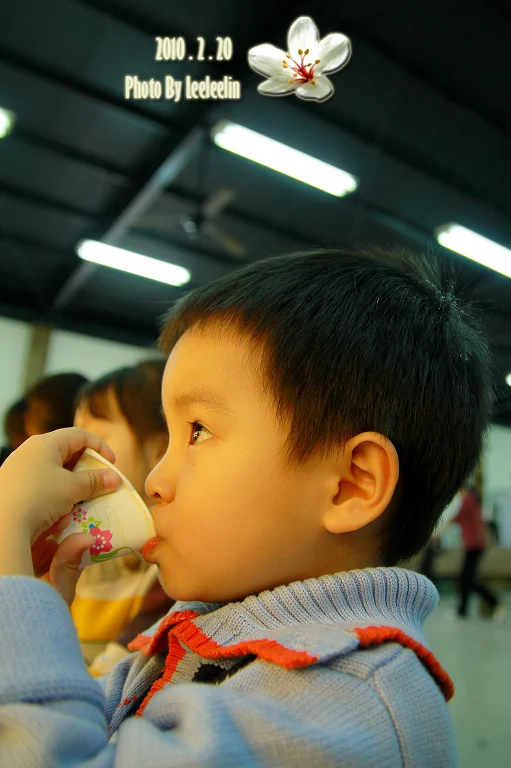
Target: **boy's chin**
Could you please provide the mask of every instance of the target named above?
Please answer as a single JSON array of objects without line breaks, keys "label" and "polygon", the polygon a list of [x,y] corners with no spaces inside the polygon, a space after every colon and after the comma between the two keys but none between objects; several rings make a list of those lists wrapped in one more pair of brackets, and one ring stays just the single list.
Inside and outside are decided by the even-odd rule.
[{"label": "boy's chin", "polygon": [[161,566],[158,566],[158,580],[161,586],[169,598],[177,602],[194,602],[198,601],[205,602],[209,602],[198,596],[194,590],[183,588],[183,586],[180,587],[174,583],[168,578],[164,577]]},{"label": "boy's chin", "polygon": [[167,595],[173,601],[185,603],[192,602],[215,603],[220,603],[231,602],[228,600],[223,600],[211,594],[196,588],[188,587],[174,583],[170,583],[170,579],[165,579],[160,568],[158,568],[158,579],[160,584]]},{"label": "boy's chin", "polygon": [[212,590],[210,583],[202,588],[200,584],[194,583],[187,583],[182,579],[176,578],[176,574],[165,574],[165,568],[158,564],[158,580],[163,589],[170,599],[179,602],[228,603],[241,601],[246,598],[249,593],[240,595],[225,588],[216,592]]}]

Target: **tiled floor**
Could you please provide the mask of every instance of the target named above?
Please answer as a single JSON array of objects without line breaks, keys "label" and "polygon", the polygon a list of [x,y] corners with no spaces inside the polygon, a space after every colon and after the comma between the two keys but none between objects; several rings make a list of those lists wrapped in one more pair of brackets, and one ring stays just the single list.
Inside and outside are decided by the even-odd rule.
[{"label": "tiled floor", "polygon": [[509,614],[503,627],[496,627],[491,620],[479,618],[477,609],[478,597],[472,597],[471,616],[464,621],[448,622],[445,616],[446,612],[456,606],[455,594],[441,594],[439,606],[426,623],[425,634],[431,648],[454,682],[456,689],[455,695],[449,704],[457,734],[460,768],[511,768],[511,592],[499,594],[509,609]]}]

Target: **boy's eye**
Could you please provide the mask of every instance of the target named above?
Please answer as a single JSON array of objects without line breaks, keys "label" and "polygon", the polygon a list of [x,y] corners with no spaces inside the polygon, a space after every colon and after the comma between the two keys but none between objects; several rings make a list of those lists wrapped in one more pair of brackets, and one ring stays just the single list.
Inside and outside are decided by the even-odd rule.
[{"label": "boy's eye", "polygon": [[194,441],[196,436],[200,436],[204,434],[207,435],[212,435],[200,422],[196,421],[194,422],[188,422],[192,428],[191,437],[191,441],[192,445],[201,444]]}]

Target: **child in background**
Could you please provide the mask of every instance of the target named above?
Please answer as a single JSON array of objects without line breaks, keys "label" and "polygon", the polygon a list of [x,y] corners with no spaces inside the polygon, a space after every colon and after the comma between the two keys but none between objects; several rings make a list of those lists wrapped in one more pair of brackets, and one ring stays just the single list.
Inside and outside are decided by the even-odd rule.
[{"label": "child in background", "polygon": [[88,381],[83,375],[75,373],[61,373],[43,377],[30,387],[26,395],[11,406],[5,415],[4,424],[4,430],[11,446],[2,449],[1,464],[11,451],[20,446],[28,437],[49,432],[58,429],[72,426],[74,415],[74,402],[78,391]]},{"label": "child in background", "polygon": [[[75,428],[27,441],[0,467],[0,520],[7,535],[0,538],[0,749],[5,765],[195,766],[343,766],[353,768],[454,768],[457,764],[453,726],[446,702],[453,696],[453,683],[427,646],[422,626],[439,599],[434,586],[423,576],[396,566],[419,552],[429,539],[442,512],[477,462],[492,401],[490,356],[482,328],[441,279],[432,260],[403,253],[320,251],[261,260],[185,295],[171,308],[160,341],[168,356],[161,393],[170,439],[165,455],[145,482],[157,535],[143,549],[146,561],[157,564],[165,591],[178,602],[167,616],[130,644],[136,652],[121,661],[108,677],[93,680],[84,665],[67,607],[55,590],[33,577],[30,546],[38,536],[66,524],[73,502],[110,491],[118,482],[108,471],[69,472],[65,465],[87,445],[113,460],[111,450],[95,436]],[[62,543],[57,571],[72,585],[82,551],[93,544],[88,534],[79,534]]]},{"label": "child in background", "polygon": [[25,415],[27,407],[27,402],[25,398],[21,398],[10,406],[4,416],[4,432],[7,439],[7,445],[3,446],[0,451],[0,466],[12,451],[17,449],[28,437],[25,430]]},{"label": "child in background", "polygon": [[[164,592],[158,580],[157,565],[147,565],[140,554],[134,553],[123,557],[97,564],[84,570],[77,583],[75,598],[70,608],[85,659],[91,665],[89,671],[94,675],[106,674],[122,658],[128,654],[127,645],[137,635],[167,613],[173,603]],[[74,425],[96,434],[107,442],[116,455],[116,466],[127,478],[146,503],[151,504],[144,491],[145,478],[165,453],[168,440],[168,433],[161,409],[161,385],[165,362],[161,360],[153,360],[117,370],[84,387],[78,396]]]},{"label": "child in background", "polygon": [[23,397],[12,404],[6,413],[4,419],[4,431],[7,438],[11,451],[15,450],[26,440],[28,436],[25,429],[25,416],[28,404],[26,398]]},{"label": "child in background", "polygon": [[43,377],[28,389],[26,396],[27,405],[24,422],[27,437],[42,434],[62,428],[73,426],[75,400],[78,392],[88,381],[86,377],[77,373],[60,373]]}]

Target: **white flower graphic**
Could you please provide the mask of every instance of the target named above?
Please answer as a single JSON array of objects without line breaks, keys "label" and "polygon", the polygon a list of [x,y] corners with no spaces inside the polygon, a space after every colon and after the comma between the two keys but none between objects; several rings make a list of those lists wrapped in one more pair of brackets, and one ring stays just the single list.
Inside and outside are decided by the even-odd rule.
[{"label": "white flower graphic", "polygon": [[263,95],[280,97],[294,93],[303,100],[325,101],[333,95],[335,89],[327,75],[338,71],[348,63],[351,53],[351,44],[349,38],[340,33],[332,33],[320,40],[319,31],[311,18],[303,16],[295,20],[288,32],[288,51],[285,52],[268,43],[261,44],[250,49],[248,53],[248,65],[256,72],[268,78],[258,86],[258,91]]}]

